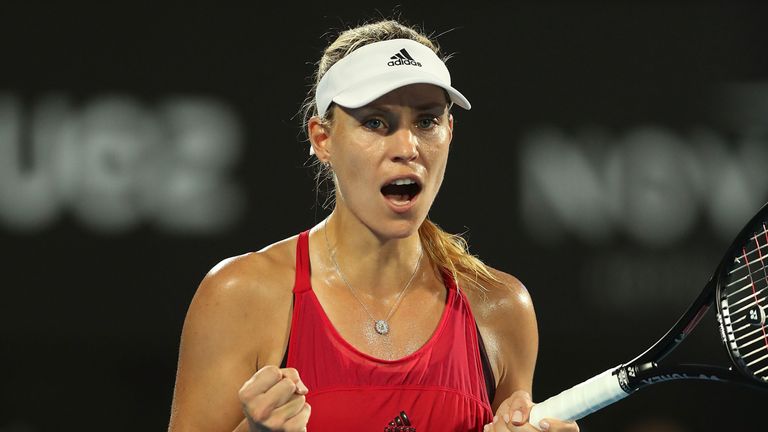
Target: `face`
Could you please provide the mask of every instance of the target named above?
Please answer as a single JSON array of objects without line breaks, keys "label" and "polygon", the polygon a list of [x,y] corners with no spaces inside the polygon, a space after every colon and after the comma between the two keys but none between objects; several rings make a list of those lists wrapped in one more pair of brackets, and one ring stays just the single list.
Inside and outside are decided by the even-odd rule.
[{"label": "face", "polygon": [[331,126],[323,127],[318,120],[310,123],[310,134],[316,154],[321,161],[330,163],[335,174],[337,211],[348,212],[378,235],[388,237],[404,237],[414,234],[426,217],[443,180],[452,136],[453,121],[448,109],[445,93],[440,87],[427,84],[414,84],[397,89],[360,108],[352,109],[335,106]]}]

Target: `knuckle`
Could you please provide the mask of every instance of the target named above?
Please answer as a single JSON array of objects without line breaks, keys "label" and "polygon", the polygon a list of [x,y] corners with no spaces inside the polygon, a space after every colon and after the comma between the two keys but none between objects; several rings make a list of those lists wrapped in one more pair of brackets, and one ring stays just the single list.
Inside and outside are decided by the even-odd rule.
[{"label": "knuckle", "polygon": [[247,418],[255,422],[261,422],[265,419],[257,409],[253,407],[246,405],[243,407],[243,411]]},{"label": "knuckle", "polygon": [[246,401],[248,397],[247,386],[245,383],[238,391],[238,397],[241,402],[245,402]]},{"label": "knuckle", "polygon": [[267,376],[274,377],[281,377],[282,375],[281,371],[280,370],[277,366],[272,365],[268,365],[266,366],[265,366],[257,372]]},{"label": "knuckle", "polygon": [[293,368],[285,368],[281,370],[284,375],[289,375],[298,377],[299,374],[297,369]]},{"label": "knuckle", "polygon": [[251,385],[252,387],[254,377],[253,376],[248,379],[244,381],[241,387],[239,388],[238,393],[238,397],[239,397],[241,401],[243,401],[247,400],[252,392]]},{"label": "knuckle", "polygon": [[531,399],[530,393],[524,390],[518,390],[513,393],[512,397],[520,398],[526,400]]},{"label": "knuckle", "polygon": [[241,403],[245,404],[249,402],[253,397],[254,392],[251,386],[251,381],[249,380],[244,383],[242,387],[238,391],[238,397]]},{"label": "knuckle", "polygon": [[288,378],[282,378],[279,384],[281,385],[291,392],[295,392],[297,388],[296,384],[290,379]]},{"label": "knuckle", "polygon": [[277,424],[281,426],[285,426],[287,421],[291,418],[284,412],[280,412],[279,414],[277,413],[271,417],[271,420],[275,422]]},{"label": "knuckle", "polygon": [[256,421],[263,421],[267,420],[270,416],[272,412],[272,406],[265,400],[266,398],[262,396],[256,396],[247,406],[247,410],[252,419]]},{"label": "knuckle", "polygon": [[309,413],[310,409],[308,405],[305,405],[300,412],[300,413],[286,421],[284,425],[286,432],[291,431],[301,432],[306,430],[307,425],[309,417]]},{"label": "knuckle", "polygon": [[497,410],[497,412],[503,412],[511,407],[511,398],[509,398],[502,401]]}]

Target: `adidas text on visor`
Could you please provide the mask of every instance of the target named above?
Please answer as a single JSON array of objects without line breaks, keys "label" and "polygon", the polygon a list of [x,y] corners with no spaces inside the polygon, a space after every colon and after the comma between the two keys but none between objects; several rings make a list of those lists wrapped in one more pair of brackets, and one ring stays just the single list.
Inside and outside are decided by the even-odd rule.
[{"label": "adidas text on visor", "polygon": [[419,83],[431,84],[444,88],[453,103],[467,109],[471,108],[469,101],[459,92],[451,86],[450,73],[441,59],[427,46],[410,39],[394,39],[369,44],[355,50],[330,67],[321,79],[316,90],[316,103],[318,115],[324,116],[332,102],[347,108],[358,108],[367,104],[387,93],[403,86]]}]

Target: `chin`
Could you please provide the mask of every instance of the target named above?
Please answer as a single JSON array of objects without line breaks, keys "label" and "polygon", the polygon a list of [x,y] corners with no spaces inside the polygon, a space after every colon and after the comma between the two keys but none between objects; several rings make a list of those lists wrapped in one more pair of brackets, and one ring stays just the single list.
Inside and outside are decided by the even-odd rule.
[{"label": "chin", "polygon": [[386,238],[395,238],[397,239],[406,238],[418,233],[418,229],[425,218],[413,219],[407,219],[387,221],[384,226],[380,226],[379,236]]}]

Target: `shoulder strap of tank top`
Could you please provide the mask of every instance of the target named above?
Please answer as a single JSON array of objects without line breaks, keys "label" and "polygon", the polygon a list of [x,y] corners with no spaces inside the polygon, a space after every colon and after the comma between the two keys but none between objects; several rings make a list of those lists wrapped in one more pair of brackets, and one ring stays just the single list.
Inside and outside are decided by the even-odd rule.
[{"label": "shoulder strap of tank top", "polygon": [[309,255],[309,229],[299,234],[297,242],[295,268],[295,280],[293,292],[296,293],[311,290],[310,275],[311,273]]}]

